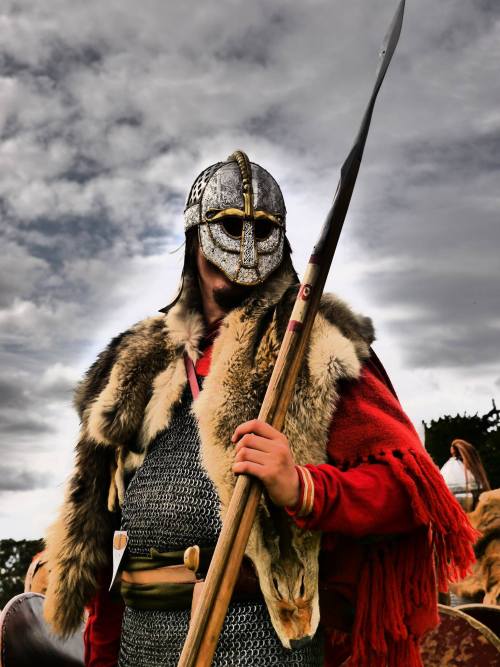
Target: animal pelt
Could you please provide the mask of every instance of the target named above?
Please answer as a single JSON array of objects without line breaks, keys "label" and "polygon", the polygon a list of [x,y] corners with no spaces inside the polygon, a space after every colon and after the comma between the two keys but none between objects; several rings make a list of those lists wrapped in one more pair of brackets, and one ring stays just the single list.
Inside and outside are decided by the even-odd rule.
[{"label": "animal pelt", "polygon": [[468,515],[471,523],[482,535],[475,545],[475,552],[477,560],[473,567],[472,573],[467,577],[451,585],[450,588],[455,594],[466,598],[470,598],[486,604],[496,605],[500,603],[500,488],[481,493],[476,509]]},{"label": "animal pelt", "polygon": [[[45,609],[46,617],[58,633],[68,634],[78,626],[84,605],[95,592],[99,575],[109,557],[112,531],[116,525],[127,482],[144,458],[148,446],[159,432],[167,428],[175,405],[179,402],[187,382],[183,359],[185,351],[196,362],[204,329],[202,316],[195,307],[197,285],[188,279],[182,297],[168,313],[146,319],[113,340],[95,362],[76,391],[75,402],[82,424],[77,450],[76,465],[60,515],[47,538],[51,572]],[[218,492],[224,515],[235,480],[231,470],[234,452],[230,437],[236,425],[258,414],[296,294],[295,275],[290,264],[286,264],[224,319],[214,344],[210,371],[193,409],[199,424],[202,460]],[[301,369],[283,429],[288,438],[297,464],[325,462],[329,424],[338,398],[338,381],[357,378],[374,337],[370,319],[355,314],[335,296],[325,295],[316,318],[305,363]],[[319,621],[317,581],[319,534],[297,529],[294,523],[262,500],[246,552],[255,565],[274,626],[285,646],[296,637],[313,634]]]}]

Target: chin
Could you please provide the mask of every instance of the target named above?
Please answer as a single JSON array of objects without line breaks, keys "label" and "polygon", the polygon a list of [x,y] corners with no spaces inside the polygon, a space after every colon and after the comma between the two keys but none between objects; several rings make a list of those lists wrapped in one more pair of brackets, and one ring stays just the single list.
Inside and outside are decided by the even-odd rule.
[{"label": "chin", "polygon": [[253,287],[249,286],[239,285],[228,280],[222,285],[213,288],[213,294],[215,302],[222,308],[225,310],[230,310],[240,304],[252,291]]}]

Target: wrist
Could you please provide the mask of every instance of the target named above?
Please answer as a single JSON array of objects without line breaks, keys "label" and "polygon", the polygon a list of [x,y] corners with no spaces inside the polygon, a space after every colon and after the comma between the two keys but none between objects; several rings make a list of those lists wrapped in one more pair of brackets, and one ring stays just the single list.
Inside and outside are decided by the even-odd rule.
[{"label": "wrist", "polygon": [[304,466],[295,465],[295,469],[297,474],[298,488],[298,493],[296,501],[293,505],[287,505],[286,510],[291,516],[304,517],[308,516],[312,512],[314,501],[314,483],[310,471]]},{"label": "wrist", "polygon": [[293,466],[293,482],[291,485],[291,490],[289,500],[286,504],[286,506],[293,507],[297,506],[300,501],[301,495],[301,489],[300,476],[297,470],[297,466]]}]

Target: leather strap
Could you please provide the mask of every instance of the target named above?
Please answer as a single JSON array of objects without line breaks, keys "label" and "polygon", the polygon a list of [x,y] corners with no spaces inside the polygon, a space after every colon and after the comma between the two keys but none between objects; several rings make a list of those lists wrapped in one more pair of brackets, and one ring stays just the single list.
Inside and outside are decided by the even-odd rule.
[{"label": "leather strap", "polygon": [[148,570],[136,571],[121,571],[121,581],[130,584],[141,584],[170,583],[196,583],[197,578],[194,572],[183,565],[171,565]]},{"label": "leather strap", "polygon": [[[137,569],[131,568],[121,573],[120,591],[126,605],[133,608],[142,609],[161,609],[165,610],[180,609],[188,609],[197,603],[198,595],[202,588],[199,584],[203,582],[203,573],[199,579],[191,570],[180,564],[178,565],[162,566],[151,569]],[[250,561],[245,557],[242,563],[232,601],[262,600],[262,595],[256,574]]]},{"label": "leather strap", "polygon": [[200,393],[200,389],[196,373],[194,364],[192,360],[186,352],[184,352],[184,361],[186,372],[190,387],[193,399],[194,401]]}]

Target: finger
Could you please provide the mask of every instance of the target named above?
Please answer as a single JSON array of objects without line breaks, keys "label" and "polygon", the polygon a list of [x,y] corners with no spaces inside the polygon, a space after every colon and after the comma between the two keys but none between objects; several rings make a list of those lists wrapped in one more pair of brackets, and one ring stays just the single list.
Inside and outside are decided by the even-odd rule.
[{"label": "finger", "polygon": [[239,441],[236,446],[236,452],[240,451],[242,448],[246,447],[264,452],[270,452],[276,449],[276,441],[253,434],[245,434]]},{"label": "finger", "polygon": [[256,463],[246,461],[234,463],[232,469],[234,474],[246,474],[251,475],[263,481],[265,474],[266,467]]},{"label": "finger", "polygon": [[248,421],[241,424],[236,428],[232,437],[232,441],[235,442],[241,438],[244,434],[253,433],[262,437],[273,438],[283,437],[283,435],[276,429],[262,420],[253,419],[255,420]]},{"label": "finger", "polygon": [[269,454],[255,449],[251,449],[244,446],[236,455],[235,462],[240,462],[247,461],[261,465],[265,465],[270,463],[269,458],[270,458]]}]

